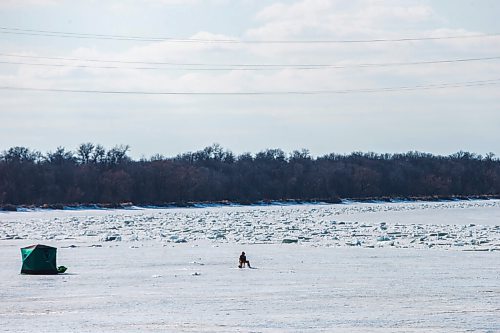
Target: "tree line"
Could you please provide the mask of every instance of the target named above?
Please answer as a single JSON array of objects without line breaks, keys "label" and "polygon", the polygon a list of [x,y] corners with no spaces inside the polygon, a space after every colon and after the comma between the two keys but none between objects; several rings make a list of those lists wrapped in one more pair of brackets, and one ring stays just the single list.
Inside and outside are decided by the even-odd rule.
[{"label": "tree line", "polygon": [[224,202],[252,203],[260,201],[291,200],[336,202],[341,198],[427,197],[478,196],[486,195],[495,196],[500,195],[500,160],[491,153],[483,156],[467,152],[460,152],[447,156],[442,156],[419,152],[410,152],[399,154],[381,154],[356,152],[346,155],[334,153],[313,158],[307,150],[298,150],[288,154],[280,149],[269,149],[253,154],[248,153],[237,155],[217,144],[212,145],[196,152],[190,152],[171,157],[156,155],[148,159],[133,160],[128,156],[129,146],[121,145],[107,150],[101,144],[83,143],[74,151],[69,151],[62,147],[44,154],[25,147],[14,147],[0,153],[0,205],[30,205],[113,204],[129,202],[139,205],[164,205],[173,203],[180,205],[192,202]]}]

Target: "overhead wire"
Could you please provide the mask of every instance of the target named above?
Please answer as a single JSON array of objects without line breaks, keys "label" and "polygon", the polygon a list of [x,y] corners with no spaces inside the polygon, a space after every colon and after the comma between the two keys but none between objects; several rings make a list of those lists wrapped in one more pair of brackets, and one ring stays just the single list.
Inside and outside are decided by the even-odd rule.
[{"label": "overhead wire", "polygon": [[236,96],[281,95],[324,95],[339,94],[362,93],[394,92],[403,91],[410,91],[436,89],[457,88],[495,85],[500,83],[500,78],[495,79],[444,83],[438,83],[422,85],[408,86],[400,86],[376,88],[356,89],[328,90],[298,91],[257,91],[235,92],[222,92],[170,91],[142,91],[98,90],[76,89],[41,88],[6,86],[0,86],[0,90],[15,90],[22,91],[45,92],[101,94],[138,95],[188,95],[211,96]]},{"label": "overhead wire", "polygon": [[329,69],[363,68],[368,67],[386,67],[409,66],[419,65],[442,64],[500,60],[500,56],[453,59],[447,59],[423,61],[399,62],[377,63],[341,64],[228,64],[190,63],[160,62],[127,61],[74,58],[34,56],[0,53],[0,56],[50,60],[111,63],[124,64],[143,64],[175,66],[182,66],[180,67],[135,67],[91,65],[86,64],[50,63],[37,63],[18,61],[8,61],[0,60],[0,64],[22,65],[35,66],[58,67],[84,68],[91,69],[123,69],[146,70],[178,70],[201,71],[219,71],[236,70],[241,71],[245,70],[250,71],[275,70],[288,68],[300,70]]},{"label": "overhead wire", "polygon": [[[406,62],[346,64],[222,64],[159,62],[115,60],[53,57],[0,53],[0,56],[50,60],[90,62],[97,63],[130,64],[180,66],[176,68],[169,67],[137,66],[133,67],[93,65],[85,64],[38,63],[18,61],[0,61],[1,64],[40,66],[86,68],[107,69],[189,70],[273,70],[285,68],[302,69],[336,69],[356,67],[385,67],[469,62],[499,60],[500,56],[454,59],[448,59]],[[498,37],[500,33],[427,37],[345,40],[250,40],[156,37],[94,34],[0,27],[0,33],[53,37],[146,41],[160,41],[204,43],[269,44],[307,44],[366,43],[378,43],[458,39]],[[362,89],[325,90],[309,91],[257,91],[235,92],[165,91],[161,92],[149,91],[90,90],[86,89],[68,89],[0,86],[0,90],[12,90],[27,91],[73,93],[117,94],[152,95],[207,95],[211,96],[224,95],[309,95],[332,94],[367,93],[408,91],[495,85],[500,83],[500,79],[471,81],[410,86],[402,86]]]},{"label": "overhead wire", "polygon": [[160,41],[169,42],[192,43],[218,43],[241,44],[339,44],[362,43],[380,43],[401,42],[446,40],[496,37],[500,36],[500,33],[475,34],[443,36],[428,36],[416,37],[394,38],[355,39],[345,40],[251,40],[229,39],[203,38],[189,38],[167,37],[152,37],[124,35],[94,34],[32,29],[25,29],[9,27],[0,27],[0,33],[9,34],[67,38],[93,39],[131,41],[150,42]]}]

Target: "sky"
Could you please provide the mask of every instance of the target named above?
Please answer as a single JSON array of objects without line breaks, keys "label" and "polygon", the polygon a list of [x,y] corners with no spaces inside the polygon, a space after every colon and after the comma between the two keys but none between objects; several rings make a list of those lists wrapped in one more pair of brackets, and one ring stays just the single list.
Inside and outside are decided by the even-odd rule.
[{"label": "sky", "polygon": [[[83,142],[99,143],[108,148],[127,143],[133,158],[149,157],[155,154],[170,156],[201,149],[216,142],[235,153],[255,152],[278,147],[286,152],[307,148],[313,156],[358,151],[384,153],[419,151],[445,155],[461,151],[500,154],[500,20],[500,2],[495,0],[405,0],[282,0],[184,0],[81,0],[1,0],[0,8],[0,152],[15,146],[23,146],[44,152],[54,151],[59,145],[74,151]],[[398,39],[437,38],[433,39],[394,41]]]}]

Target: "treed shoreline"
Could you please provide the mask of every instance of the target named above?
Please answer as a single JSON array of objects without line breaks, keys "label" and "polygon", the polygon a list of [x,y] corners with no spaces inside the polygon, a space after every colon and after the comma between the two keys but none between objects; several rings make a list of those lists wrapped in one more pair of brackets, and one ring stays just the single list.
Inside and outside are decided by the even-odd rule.
[{"label": "treed shoreline", "polygon": [[116,209],[120,210],[133,209],[146,209],[151,208],[156,209],[179,208],[194,208],[217,207],[244,206],[262,206],[297,205],[308,204],[312,205],[316,204],[320,205],[354,203],[384,203],[437,202],[471,201],[478,200],[500,200],[500,195],[480,195],[476,196],[449,196],[403,197],[396,197],[392,198],[388,197],[348,198],[331,200],[327,201],[323,200],[273,200],[264,200],[252,202],[229,202],[231,201],[175,202],[152,205],[136,205],[132,202],[114,203],[78,204],[53,204],[31,205],[17,205],[7,204],[0,207],[0,211],[9,212],[18,212],[38,210],[97,210]]},{"label": "treed shoreline", "polygon": [[101,208],[127,208],[133,206],[178,207],[195,207],[199,205],[254,205],[276,203],[339,203],[348,198],[357,201],[421,200],[426,201],[500,198],[500,160],[490,153],[484,156],[466,152],[460,152],[447,156],[416,152],[398,154],[352,153],[348,155],[330,154],[313,158],[307,150],[295,151],[288,154],[279,149],[268,149],[255,154],[236,155],[216,144],[199,151],[181,154],[174,157],[154,156],[148,159],[134,160],[127,155],[129,146],[117,146],[108,150],[100,145],[84,143],[74,152],[61,148],[45,154],[22,147],[14,147],[0,153],[0,209],[11,211],[22,208],[75,209],[88,207]]}]

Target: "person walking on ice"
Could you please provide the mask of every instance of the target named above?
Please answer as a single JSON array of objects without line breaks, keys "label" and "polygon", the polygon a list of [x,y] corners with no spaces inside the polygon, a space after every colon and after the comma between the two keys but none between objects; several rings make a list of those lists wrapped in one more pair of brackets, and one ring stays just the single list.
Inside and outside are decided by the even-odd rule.
[{"label": "person walking on ice", "polygon": [[239,268],[244,268],[247,263],[249,269],[250,267],[251,269],[250,263],[246,258],[245,252],[242,252],[239,258]]}]

